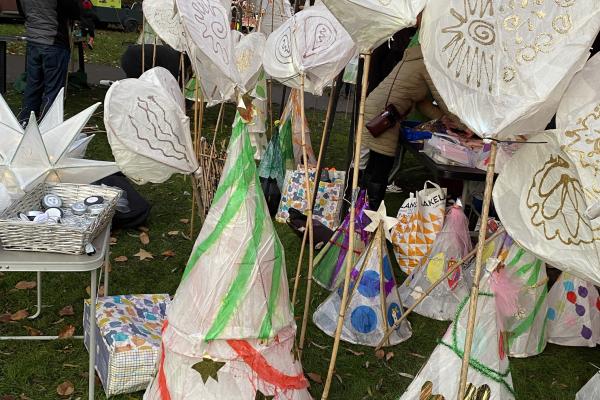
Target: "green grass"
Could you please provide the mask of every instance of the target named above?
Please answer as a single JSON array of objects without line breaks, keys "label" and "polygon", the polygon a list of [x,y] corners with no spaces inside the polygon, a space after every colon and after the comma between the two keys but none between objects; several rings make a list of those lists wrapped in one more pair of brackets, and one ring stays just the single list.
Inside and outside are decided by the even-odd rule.
[{"label": "green grass", "polygon": [[[112,263],[110,292],[114,294],[175,292],[193,243],[182,236],[168,237],[167,231],[178,230],[189,236],[189,226],[180,222],[181,218],[189,218],[191,208],[190,181],[181,176],[175,176],[164,184],[142,186],[137,189],[154,205],[148,223],[150,244],[143,247],[138,238],[139,231],[127,230],[112,232],[117,242],[112,248],[111,260],[124,254],[130,260],[125,263]],[[377,360],[372,349],[341,342],[331,399],[396,399],[411,382],[400,373],[416,375],[449,324],[435,321],[414,314],[409,317],[413,328],[413,337],[406,342],[388,349],[395,355],[388,361]],[[75,384],[74,398],[87,397],[87,354],[80,340],[62,340],[49,342],[0,342],[0,396],[24,394],[31,399],[56,399],[56,386],[67,379]],[[595,373],[589,362],[600,363],[600,349],[571,348],[549,345],[542,355],[522,360],[511,359],[512,374],[519,399],[573,399],[576,391]],[[32,326],[47,335],[54,335],[67,324],[76,325],[76,334],[82,334],[81,317],[89,274],[45,274],[43,279],[44,291],[42,316],[36,320],[0,324],[0,335],[27,335],[26,326]],[[19,291],[12,289],[19,280],[34,280],[34,274],[20,273],[4,273],[0,278],[0,314],[25,309],[34,313],[35,290]],[[302,361],[305,372],[314,372],[325,378],[333,340],[309,322],[306,346]],[[338,114],[326,165],[343,168],[346,151],[348,123],[343,114]],[[287,272],[290,279],[294,274],[301,240],[284,225],[276,224],[276,229],[286,250]],[[92,103],[103,99],[105,90],[96,88],[85,92],[70,91],[66,106],[67,112],[70,116]],[[88,157],[110,161],[111,153],[104,133],[98,133],[89,149]],[[309,109],[308,115],[313,133],[313,145],[317,150],[323,122],[323,114]],[[427,174],[418,171],[401,177],[400,182],[406,191],[421,187]],[[311,313],[329,294],[313,284],[314,294],[310,302]],[[213,131],[218,109],[212,108],[206,113],[205,134]],[[402,195],[388,195],[388,212],[395,213],[403,199]],[[154,260],[139,262],[133,256],[142,247],[155,255]],[[303,277],[295,315],[302,315],[305,284]],[[60,318],[57,312],[66,305],[73,305],[76,316]],[[321,396],[322,385],[312,382],[310,391],[316,399]],[[9,94],[8,101],[16,109],[21,100],[17,95]],[[114,397],[116,399],[142,399],[142,393]],[[166,250],[173,250],[177,255],[166,260],[159,255]],[[103,129],[101,112],[90,121]],[[229,126],[233,117],[233,109],[228,106],[225,120]],[[96,399],[105,398],[98,385]]]},{"label": "green grass", "polygon": [[[86,63],[102,64],[114,66],[120,66],[120,57],[127,44],[134,43],[137,39],[139,33],[129,33],[113,30],[96,30],[95,35],[94,50],[86,49],[84,53]],[[17,36],[23,36],[25,32],[23,24],[17,23],[2,23],[0,26],[0,35]],[[6,51],[10,54],[25,55],[25,42],[19,41],[17,42],[8,42]],[[73,62],[77,60],[78,53],[75,49],[72,53]]]}]

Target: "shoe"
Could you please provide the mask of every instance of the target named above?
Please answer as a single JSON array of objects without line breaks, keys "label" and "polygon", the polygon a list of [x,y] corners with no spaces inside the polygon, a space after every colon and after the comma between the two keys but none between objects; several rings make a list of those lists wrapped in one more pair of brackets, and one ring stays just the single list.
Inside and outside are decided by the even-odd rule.
[{"label": "shoe", "polygon": [[403,191],[403,189],[401,187],[397,186],[394,184],[389,184],[386,189],[386,193],[402,193]]}]

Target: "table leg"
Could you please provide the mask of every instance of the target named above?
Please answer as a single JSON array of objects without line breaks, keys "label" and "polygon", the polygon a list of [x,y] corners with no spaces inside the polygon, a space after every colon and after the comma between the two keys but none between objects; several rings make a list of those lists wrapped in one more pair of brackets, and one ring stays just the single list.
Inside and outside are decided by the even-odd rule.
[{"label": "table leg", "polygon": [[95,369],[96,347],[96,308],[97,286],[97,271],[95,268],[91,273],[90,307],[89,324],[89,366],[88,389],[89,394],[88,396],[89,400],[94,400],[95,384]]},{"label": "table leg", "polygon": [[108,250],[106,253],[104,264],[104,296],[108,296],[109,294],[109,271],[111,267],[110,262],[110,253]]},{"label": "table leg", "polygon": [[39,270],[37,273],[37,307],[36,312],[35,314],[28,317],[30,319],[34,319],[38,317],[41,313],[42,305],[42,284],[41,273]]}]

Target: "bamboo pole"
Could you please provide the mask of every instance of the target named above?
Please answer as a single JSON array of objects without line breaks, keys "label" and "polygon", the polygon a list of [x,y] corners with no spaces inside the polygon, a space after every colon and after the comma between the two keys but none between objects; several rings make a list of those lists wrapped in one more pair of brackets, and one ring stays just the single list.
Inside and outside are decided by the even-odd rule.
[{"label": "bamboo pole", "polygon": [[306,147],[305,128],[305,104],[304,93],[305,77],[303,73],[301,76],[300,101],[301,113],[300,117],[302,122],[301,127],[301,140],[305,181],[305,189],[308,202],[306,231],[308,232],[308,273],[306,293],[302,324],[300,335],[298,350],[298,358],[301,359],[306,332],[308,317],[310,306],[310,298],[312,286],[312,278],[314,258],[314,240],[312,204],[312,194],[309,170],[308,167],[308,156]]},{"label": "bamboo pole", "polygon": [[[195,93],[194,116],[194,141],[193,143],[194,151],[197,158],[199,143],[198,125],[199,103],[199,88],[198,79],[196,76],[195,87]],[[192,207],[191,213],[190,224],[190,238],[193,238],[195,219],[195,207]],[[197,190],[192,190],[192,202],[194,202],[197,194]],[[195,180],[192,180],[192,185],[195,186],[196,182]]]},{"label": "bamboo pole", "polygon": [[[379,238],[380,251],[378,259],[379,266],[380,292],[381,322],[384,329],[384,336],[389,337],[391,331],[388,326],[386,315],[386,299],[384,279],[383,250],[384,251],[386,244],[385,233],[381,234],[385,230],[382,219],[380,221],[378,231]],[[389,338],[386,344],[389,346]],[[361,281],[357,281],[358,284]],[[355,286],[359,286],[356,283]],[[383,341],[385,342],[385,338]]]},{"label": "bamboo pole", "polygon": [[[337,82],[329,98],[320,146],[317,161],[313,195],[308,199],[308,208],[313,211],[316,200],[318,189],[320,182],[320,175],[322,171],[322,165],[329,139],[333,118],[335,104],[337,103],[337,97],[335,93]],[[306,330],[307,318],[306,316],[309,310],[311,290],[307,290],[305,297],[305,305],[303,323],[301,328],[301,332]],[[300,276],[301,264],[303,256],[303,250],[302,248],[296,273],[297,279],[294,285],[293,299],[295,300]],[[314,262],[309,267],[309,272],[307,278],[307,284],[312,285],[312,267],[314,267]],[[304,339],[301,334],[299,345],[300,354],[303,349]],[[304,249],[308,232],[306,229],[303,236],[302,245]]]},{"label": "bamboo pole", "polygon": [[338,318],[331,358],[322,396],[322,400],[326,400],[328,398],[336,363],[341,333],[348,301],[348,293],[354,248],[355,248],[355,237],[354,233],[355,229],[356,206],[356,202],[358,194],[358,180],[359,170],[357,167],[360,156],[366,97],[366,93],[368,85],[368,77],[371,59],[371,53],[364,54],[364,69],[362,77],[362,86],[358,120],[356,126],[356,141],[354,154],[355,166],[353,171],[352,188],[352,196],[350,213],[349,230],[350,233],[349,240],[348,256],[346,262],[346,266],[344,286],[341,302],[340,311]]},{"label": "bamboo pole", "polygon": [[460,377],[458,395],[458,399],[463,399],[467,383],[467,377],[469,365],[475,325],[481,273],[485,238],[487,229],[487,224],[492,194],[494,179],[496,155],[497,153],[497,142],[491,141],[491,149],[489,162],[487,169],[483,207],[481,218],[481,224],[479,234],[479,241],[477,247],[476,261],[474,279],[470,295],[468,319]]},{"label": "bamboo pole", "polygon": [[141,67],[141,73],[142,75],[145,71],[145,19],[144,17],[142,21],[141,38],[142,38],[141,43],[141,60],[142,58]]},{"label": "bamboo pole", "polygon": [[[440,284],[443,282],[460,267],[470,260],[477,253],[477,248],[475,248],[454,265],[442,276],[427,289],[415,303],[404,312],[398,320],[396,320],[391,330],[392,332],[397,329],[401,322],[406,319],[411,312],[420,304],[424,301],[427,296]],[[492,241],[505,232],[504,229],[499,229],[498,231],[485,240],[484,245]],[[383,347],[383,342],[388,339],[389,335],[386,334],[382,340],[375,349],[376,351]]]},{"label": "bamboo pole", "polygon": [[[313,195],[308,201],[309,203],[308,207],[313,210],[316,199],[322,166],[322,162],[325,153],[325,149],[328,144],[330,131],[331,131],[331,124],[330,124],[333,107],[337,100],[336,96],[332,92],[332,95],[329,99],[325,122],[319,150],[316,169],[317,173],[315,179],[315,187]],[[297,266],[292,297],[292,304],[295,305],[300,278],[301,268],[304,255],[304,250],[306,243],[308,231],[305,228]],[[312,280],[312,275],[308,277]]]},{"label": "bamboo pole", "polygon": [[157,38],[155,34],[153,46],[152,63],[152,64],[153,69],[156,65],[157,46]]}]

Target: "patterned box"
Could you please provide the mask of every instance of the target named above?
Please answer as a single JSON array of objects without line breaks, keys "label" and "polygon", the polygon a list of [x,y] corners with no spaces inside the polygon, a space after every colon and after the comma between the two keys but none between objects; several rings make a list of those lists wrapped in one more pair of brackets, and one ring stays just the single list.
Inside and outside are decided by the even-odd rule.
[{"label": "patterned box", "polygon": [[[161,330],[166,311],[170,298],[168,294],[143,294],[139,295],[123,295],[102,297],[98,299],[96,309],[96,370],[99,376],[107,396],[144,390],[149,383],[155,372],[161,340]],[[89,352],[89,317],[90,299],[84,301],[84,339],[85,345]]]}]

